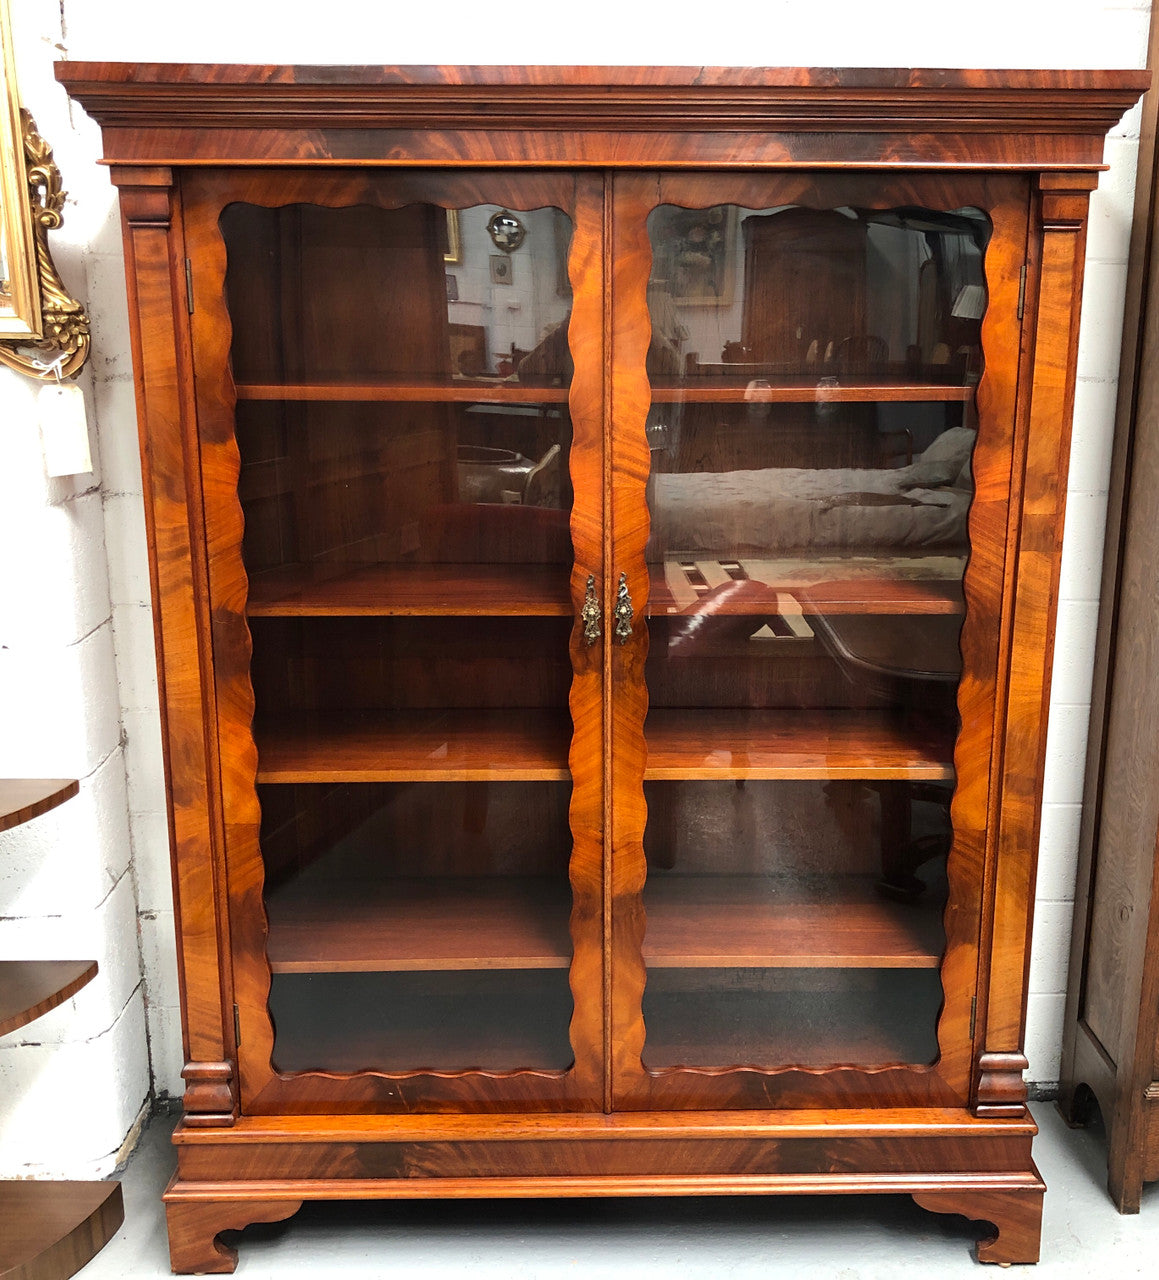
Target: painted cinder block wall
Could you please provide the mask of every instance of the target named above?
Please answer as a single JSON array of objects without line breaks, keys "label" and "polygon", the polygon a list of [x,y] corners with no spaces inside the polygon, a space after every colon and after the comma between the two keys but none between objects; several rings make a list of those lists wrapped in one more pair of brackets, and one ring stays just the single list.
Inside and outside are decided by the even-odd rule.
[{"label": "painted cinder block wall", "polygon": [[[1148,0],[977,0],[968,11],[946,12],[924,0],[895,0],[887,11],[856,0],[736,0],[713,11],[687,1],[622,0],[613,11],[528,7],[513,16],[470,0],[444,0],[437,6],[382,5],[374,0],[331,0],[324,8],[297,0],[203,0],[194,8],[145,0],[14,0],[14,20],[21,94],[55,148],[70,194],[65,228],[53,240],[62,273],[94,318],[94,358],[84,377],[96,469],[91,476],[48,481],[41,466],[33,390],[25,379],[0,368],[0,773],[80,776],[82,794],[60,810],[0,838],[0,956],[97,956],[100,978],[49,1017],[0,1040],[0,1176],[107,1172],[150,1096],[178,1095],[182,1057],[145,537],[119,230],[113,190],[100,167],[98,130],[52,81],[51,62],[62,57],[84,60],[369,63],[586,63],[1068,67],[1140,67],[1146,63]],[[1116,129],[1107,146],[1108,170],[1093,200],[1049,739],[1028,1030],[1029,1080],[1047,1090],[1057,1078],[1127,253],[1139,124],[1137,109]]]}]

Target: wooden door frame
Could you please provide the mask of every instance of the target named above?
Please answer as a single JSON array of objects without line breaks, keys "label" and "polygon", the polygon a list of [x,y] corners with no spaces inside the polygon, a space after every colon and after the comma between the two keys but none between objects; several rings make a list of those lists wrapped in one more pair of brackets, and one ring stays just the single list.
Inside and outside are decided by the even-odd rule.
[{"label": "wooden door frame", "polygon": [[[602,181],[584,173],[483,170],[333,170],[327,175],[270,169],[254,173],[211,169],[189,171],[180,182],[187,255],[199,265],[191,278],[196,304],[189,318],[199,441],[186,460],[198,473],[205,518],[212,671],[206,675],[215,692],[216,807],[220,815],[219,912],[230,943],[225,1003],[233,1005],[236,1104],[243,1115],[282,1114],[323,1106],[328,1113],[442,1110],[598,1110],[603,1104],[602,772],[599,767],[605,667],[583,641],[579,620],[588,572],[602,577],[603,374]],[[234,429],[236,395],[230,370],[231,325],[224,292],[226,250],[217,222],[222,208],[235,200],[274,208],[300,202],[337,208],[353,204],[399,207],[423,199],[440,204],[504,203],[513,208],[555,204],[572,215],[575,228],[569,265],[573,288],[572,335],[582,343],[568,399],[574,431],[571,468],[577,496],[572,518],[573,678],[570,699],[575,734],[571,746],[573,849],[569,867],[573,892],[570,1034],[577,1061],[564,1071],[279,1072],[273,1067],[274,1033],[268,1003],[272,975],[266,955],[264,876],[258,840],[257,751],[252,732],[254,697],[248,669],[252,646],[246,612],[248,581],[241,554],[243,517],[237,486],[240,462]]]},{"label": "wooden door frame", "polygon": [[[960,777],[955,796],[947,949],[942,968],[945,1002],[938,1019],[939,1058],[929,1067],[746,1070],[717,1068],[647,1070],[641,1062],[646,1034],[640,1007],[644,986],[644,798],[647,628],[639,624],[629,645],[613,648],[613,832],[612,851],[613,1080],[617,1108],[871,1105],[877,1099],[912,1105],[965,1105],[976,1094],[987,1003],[979,993],[991,970],[984,962],[996,915],[997,858],[1002,716],[1015,651],[1013,616],[1019,481],[1011,466],[1027,453],[1027,368],[1019,353],[1021,268],[1029,250],[1031,189],[1023,176],[993,174],[859,175],[797,172],[786,174],[634,173],[615,177],[613,209],[613,575],[626,569],[638,620],[644,619],[649,581],[644,556],[650,522],[644,495],[650,462],[643,426],[652,400],[644,366],[651,331],[645,295],[651,259],[645,212],[660,203],[702,208],[727,201],[753,208],[799,200],[817,208],[841,204],[887,207],[917,202],[921,193],[944,188],[944,207],[982,206],[996,224],[986,255],[989,302],[982,338],[988,357],[977,395],[980,421],[991,423],[974,456],[976,491],[969,518],[973,543],[965,583],[968,606],[962,642],[966,662],[959,697],[964,723],[955,751]],[[961,767],[976,762],[969,777]]]}]

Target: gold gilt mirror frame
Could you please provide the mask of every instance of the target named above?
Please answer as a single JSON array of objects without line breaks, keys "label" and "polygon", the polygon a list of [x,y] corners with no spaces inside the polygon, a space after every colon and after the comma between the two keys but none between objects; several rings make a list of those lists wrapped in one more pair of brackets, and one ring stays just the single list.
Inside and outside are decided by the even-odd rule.
[{"label": "gold gilt mirror frame", "polygon": [[34,378],[63,378],[79,372],[89,355],[89,323],[83,307],[67,293],[55,268],[48,245],[48,232],[61,226],[65,195],[51,149],[38,133],[31,115],[20,106],[15,77],[15,62],[8,0],[0,0],[0,362]]}]

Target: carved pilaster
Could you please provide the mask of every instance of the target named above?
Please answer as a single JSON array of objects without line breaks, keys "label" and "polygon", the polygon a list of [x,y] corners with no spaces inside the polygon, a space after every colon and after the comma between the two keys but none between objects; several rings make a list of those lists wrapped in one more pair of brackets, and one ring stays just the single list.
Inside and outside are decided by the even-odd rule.
[{"label": "carved pilaster", "polygon": [[182,205],[172,170],[162,166],[114,166],[111,177],[120,190],[147,525],[172,849],[187,1066],[185,1070],[187,1122],[193,1125],[230,1125],[237,1113],[234,1031],[232,979],[227,960],[227,901],[215,737],[204,728],[215,721],[202,491],[199,474],[187,297]]},{"label": "carved pilaster", "polygon": [[1028,262],[1024,332],[1031,358],[1023,363],[1023,403],[1017,421],[1011,497],[1018,524],[1008,529],[1008,543],[1016,548],[1013,604],[1005,666],[1001,774],[991,805],[998,824],[990,905],[991,934],[982,946],[988,965],[979,1011],[983,1053],[979,1061],[977,1108],[980,1116],[1024,1115],[1025,1090],[1020,1078],[1027,1061],[1016,1048],[1023,1040],[1048,713],[1054,623],[1056,615],[1089,194],[1098,175],[1081,171],[1039,174]]}]

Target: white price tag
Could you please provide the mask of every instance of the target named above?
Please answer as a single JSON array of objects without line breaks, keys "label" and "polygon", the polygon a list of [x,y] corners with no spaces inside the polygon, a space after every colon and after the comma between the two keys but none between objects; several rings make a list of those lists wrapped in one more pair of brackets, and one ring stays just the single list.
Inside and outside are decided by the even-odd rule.
[{"label": "white price tag", "polygon": [[43,452],[47,474],[52,477],[89,473],[92,468],[84,395],[81,387],[74,383],[49,382],[42,385],[38,395],[38,409]]}]

